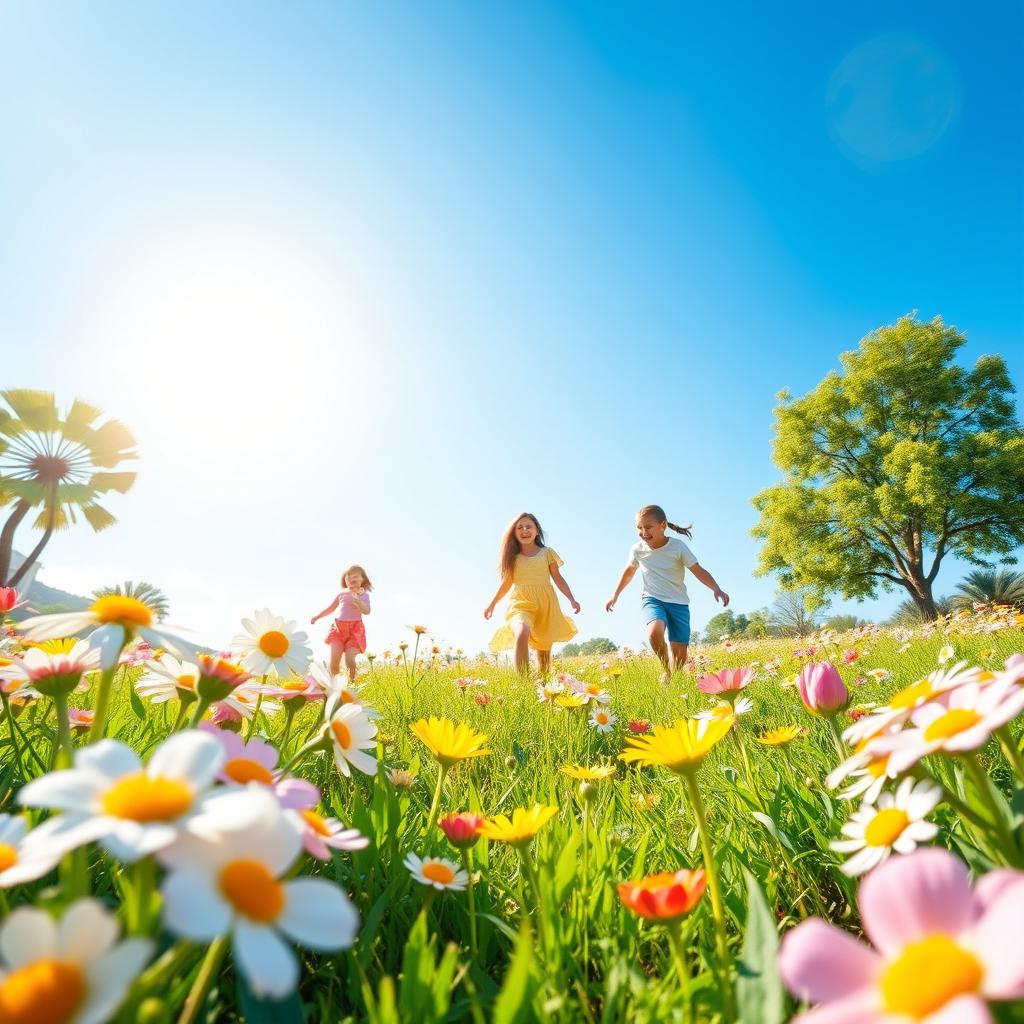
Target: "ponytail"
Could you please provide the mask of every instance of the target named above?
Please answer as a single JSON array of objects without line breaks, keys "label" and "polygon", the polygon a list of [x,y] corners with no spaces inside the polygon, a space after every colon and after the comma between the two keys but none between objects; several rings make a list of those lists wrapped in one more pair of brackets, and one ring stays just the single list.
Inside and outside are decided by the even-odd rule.
[{"label": "ponytail", "polygon": [[658,505],[646,505],[637,514],[638,519],[648,515],[660,522],[665,522],[668,529],[685,536],[690,540],[692,537],[692,525],[685,527],[680,526],[667,520],[666,514],[663,508]]}]

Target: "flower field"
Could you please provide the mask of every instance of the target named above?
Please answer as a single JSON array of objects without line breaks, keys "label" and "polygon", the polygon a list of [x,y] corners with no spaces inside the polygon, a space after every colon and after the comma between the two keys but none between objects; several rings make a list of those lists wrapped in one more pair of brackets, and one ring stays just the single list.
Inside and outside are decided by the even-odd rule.
[{"label": "flower field", "polygon": [[371,660],[355,685],[314,662],[307,636],[268,611],[245,620],[223,652],[187,660],[144,603],[120,596],[100,598],[87,613],[31,618],[9,631],[0,662],[0,886],[0,1022],[193,1021],[717,1021],[940,1022],[1024,1021],[1024,757],[1024,617],[1006,608],[977,608],[910,631],[872,627],[799,639],[731,642],[691,650],[690,670],[663,687],[657,660],[643,654],[556,661],[552,678],[526,681],[508,668],[435,648],[423,626]]}]

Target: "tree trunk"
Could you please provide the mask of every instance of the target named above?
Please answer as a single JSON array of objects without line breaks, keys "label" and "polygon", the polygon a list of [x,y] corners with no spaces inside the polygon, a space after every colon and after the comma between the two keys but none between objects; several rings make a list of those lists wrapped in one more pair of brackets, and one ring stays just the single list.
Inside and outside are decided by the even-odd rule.
[{"label": "tree trunk", "polygon": [[56,507],[51,504],[47,526],[40,540],[24,561],[20,568],[10,579],[9,586],[16,586],[36,561],[48,542],[54,531],[56,520]]},{"label": "tree trunk", "polygon": [[26,499],[20,499],[6,522],[0,535],[0,586],[8,586],[7,579],[10,569],[12,551],[15,532],[18,526],[32,506]]},{"label": "tree trunk", "polygon": [[932,593],[931,584],[925,579],[907,581],[906,586],[909,593],[914,602],[923,615],[929,620],[934,620],[939,617]]}]

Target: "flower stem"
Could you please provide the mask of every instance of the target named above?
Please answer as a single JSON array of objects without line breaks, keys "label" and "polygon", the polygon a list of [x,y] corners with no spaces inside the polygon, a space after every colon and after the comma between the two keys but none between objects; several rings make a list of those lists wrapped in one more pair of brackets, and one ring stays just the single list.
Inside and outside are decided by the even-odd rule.
[{"label": "flower stem", "polygon": [[848,752],[842,738],[840,730],[834,714],[824,715],[839,758],[840,762],[845,761],[848,756]]},{"label": "flower stem", "polygon": [[195,728],[198,726],[211,703],[210,698],[199,698],[194,712],[190,721],[190,728]]},{"label": "flower stem", "polygon": [[1016,742],[1007,726],[1003,726],[995,732],[1004,754],[1016,773],[1020,781],[1024,784],[1024,759]]},{"label": "flower stem", "polygon": [[719,966],[719,983],[723,1004],[725,1021],[735,1021],[735,1015],[730,977],[725,915],[720,892],[718,875],[706,819],[705,810],[698,786],[692,772],[686,772],[684,777],[694,808],[702,849],[704,863],[711,900],[715,929]]},{"label": "flower stem", "polygon": [[546,957],[546,946],[545,917],[540,888],[539,879],[527,848],[528,844],[524,843],[518,847],[525,873],[530,883],[535,900],[537,923],[537,933],[542,951]]},{"label": "flower stem", "polygon": [[197,1018],[229,945],[229,936],[219,936],[209,947],[203,961],[199,972],[190,990],[177,1024],[194,1024]]},{"label": "flower stem", "polygon": [[468,849],[464,847],[461,851],[463,864],[468,876],[467,889],[467,895],[470,931],[470,947],[471,957],[474,962],[478,960],[477,926],[475,910],[475,901],[474,884]]},{"label": "flower stem", "polygon": [[262,691],[258,695],[252,718],[249,723],[245,738],[246,742],[251,739],[256,729],[258,719],[264,695]]},{"label": "flower stem", "polygon": [[429,843],[433,828],[436,822],[439,810],[440,801],[444,780],[449,769],[443,765],[439,767],[438,780],[434,792],[432,804],[430,809],[424,834],[427,836]]},{"label": "flower stem", "polygon": [[118,664],[116,658],[113,665],[103,670],[98,684],[94,712],[94,718],[89,734],[89,742],[93,743],[103,738],[113,680],[117,670]]},{"label": "flower stem", "polygon": [[13,711],[8,694],[5,690],[0,689],[0,699],[3,705],[4,713],[7,719],[10,732],[11,742],[15,754],[15,758],[18,768],[20,777],[24,780],[27,776],[23,764],[21,746],[18,739],[18,731],[15,724]]},{"label": "flower stem", "polygon": [[688,1022],[692,1022],[693,1015],[690,972],[687,967],[684,949],[682,943],[680,922],[676,920],[667,923],[666,927],[673,956],[675,966],[684,995],[684,1019]]},{"label": "flower stem", "polygon": [[53,696],[57,717],[57,732],[58,740],[54,751],[53,764],[54,768],[63,767],[70,767],[73,762],[73,748],[68,713],[68,706],[67,693],[59,692]]}]

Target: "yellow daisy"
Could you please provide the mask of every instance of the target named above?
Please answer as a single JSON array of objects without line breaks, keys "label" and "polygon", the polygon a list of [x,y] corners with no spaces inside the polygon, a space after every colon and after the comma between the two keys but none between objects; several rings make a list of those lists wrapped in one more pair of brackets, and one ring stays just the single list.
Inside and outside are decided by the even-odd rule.
[{"label": "yellow daisy", "polygon": [[707,754],[731,729],[734,720],[708,720],[680,719],[670,726],[655,726],[651,735],[628,737],[626,750],[619,756],[623,761],[636,762],[648,766],[662,766],[680,775],[695,770]]},{"label": "yellow daisy", "polygon": [[529,842],[546,823],[557,814],[557,807],[536,804],[531,808],[516,808],[513,812],[511,819],[504,815],[498,815],[492,818],[487,818],[479,828],[479,834],[492,840],[509,843],[515,846],[522,846]]},{"label": "yellow daisy", "polygon": [[572,764],[561,766],[561,772],[577,780],[591,782],[604,780],[614,775],[616,771],[615,766],[611,764],[602,764],[591,767]]},{"label": "yellow daisy", "polygon": [[411,732],[426,745],[437,761],[446,769],[463,760],[490,754],[491,750],[485,747],[488,736],[479,732],[464,724],[457,725],[447,718],[432,717],[412,723],[409,727]]},{"label": "yellow daisy", "polygon": [[765,745],[780,746],[790,742],[795,739],[804,734],[805,730],[802,727],[794,725],[787,725],[768,730],[760,734],[757,738],[757,741]]}]

